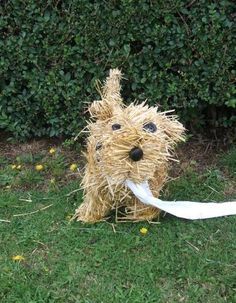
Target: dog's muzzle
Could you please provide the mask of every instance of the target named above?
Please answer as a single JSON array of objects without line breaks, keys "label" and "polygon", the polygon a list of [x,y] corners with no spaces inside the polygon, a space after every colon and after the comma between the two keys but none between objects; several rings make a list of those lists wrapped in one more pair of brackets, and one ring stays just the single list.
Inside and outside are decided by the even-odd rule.
[{"label": "dog's muzzle", "polygon": [[134,161],[138,161],[142,159],[143,157],[143,153],[142,149],[138,147],[135,147],[131,149],[129,153],[129,157]]}]

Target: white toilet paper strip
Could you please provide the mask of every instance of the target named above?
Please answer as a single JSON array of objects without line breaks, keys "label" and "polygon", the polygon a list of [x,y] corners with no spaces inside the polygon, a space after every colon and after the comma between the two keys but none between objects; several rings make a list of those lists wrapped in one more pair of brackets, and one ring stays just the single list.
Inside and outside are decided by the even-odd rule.
[{"label": "white toilet paper strip", "polygon": [[205,202],[177,201],[172,202],[168,201],[163,201],[153,196],[147,181],[140,184],[136,184],[129,180],[126,180],[125,184],[126,184],[138,199],[145,204],[147,204],[158,208],[166,212],[178,217],[192,220],[199,219],[204,219],[225,216],[232,215],[236,215],[236,201],[219,203]]}]

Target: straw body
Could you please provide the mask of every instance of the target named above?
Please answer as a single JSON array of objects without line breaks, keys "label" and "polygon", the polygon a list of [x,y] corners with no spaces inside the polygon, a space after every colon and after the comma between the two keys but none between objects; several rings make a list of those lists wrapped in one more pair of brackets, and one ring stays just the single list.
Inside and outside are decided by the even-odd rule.
[{"label": "straw body", "polygon": [[158,197],[161,189],[167,178],[168,161],[174,159],[173,151],[176,143],[183,140],[184,126],[178,121],[176,116],[161,112],[158,112],[158,107],[150,107],[145,103],[137,104],[133,103],[126,107],[123,101],[120,92],[120,88],[121,72],[117,69],[111,71],[103,86],[100,90],[101,100],[93,102],[89,108],[92,120],[88,123],[86,132],[88,132],[87,145],[85,156],[87,161],[84,176],[82,182],[82,186],[84,190],[84,201],[77,209],[75,215],[76,219],[86,222],[94,222],[102,220],[110,214],[111,210],[115,210],[115,215],[117,220],[150,220],[158,216],[159,209],[150,205],[145,205],[125,186],[124,182],[129,179],[136,183],[140,183],[148,179],[153,196]]}]

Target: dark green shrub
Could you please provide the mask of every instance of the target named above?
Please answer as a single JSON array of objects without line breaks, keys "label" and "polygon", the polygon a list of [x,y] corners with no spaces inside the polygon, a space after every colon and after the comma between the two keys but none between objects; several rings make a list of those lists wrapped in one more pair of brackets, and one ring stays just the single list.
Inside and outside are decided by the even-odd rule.
[{"label": "dark green shrub", "polygon": [[98,1],[73,0],[69,1],[34,1],[6,0],[1,2],[0,39],[0,66],[1,70],[0,83],[0,128],[10,131],[17,137],[43,136],[74,135],[84,126],[86,104],[97,97],[94,85],[95,79],[103,79],[110,67],[120,67],[128,80],[124,82],[123,94],[128,103],[134,99],[144,100],[148,98],[150,104],[159,103],[162,110],[175,108],[183,121],[195,129],[203,125],[231,127],[236,120],[235,109],[236,105],[235,70],[235,2],[224,0],[212,1],[208,0],[188,1],[179,0],[145,1],[124,0]]}]

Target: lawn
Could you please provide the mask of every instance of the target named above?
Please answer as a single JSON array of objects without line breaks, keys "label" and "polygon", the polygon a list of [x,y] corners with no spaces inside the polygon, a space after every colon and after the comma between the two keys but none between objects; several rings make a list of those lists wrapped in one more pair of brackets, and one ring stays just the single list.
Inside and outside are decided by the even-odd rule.
[{"label": "lawn", "polygon": [[[165,302],[236,302],[236,217],[219,218],[206,220],[190,221],[179,219],[169,215],[162,215],[159,222],[150,224],[146,222],[134,223],[116,223],[112,218],[108,221],[91,225],[70,221],[75,209],[83,199],[78,183],[80,173],[70,165],[79,164],[80,160],[76,153],[70,153],[57,146],[55,153],[49,154],[49,146],[36,153],[34,149],[25,149],[10,155],[6,153],[0,158],[0,219],[5,221],[0,222],[0,302],[9,303],[39,303],[43,302],[74,303],[146,302],[150,303]],[[228,152],[215,154],[214,159],[210,156],[206,164],[198,154],[186,156],[187,152],[180,153],[180,165],[175,165],[171,173],[175,178],[166,185],[161,198],[217,201],[231,199],[236,196],[235,186],[236,182],[235,173],[236,151],[233,147]],[[144,236],[139,232],[143,226],[149,231]],[[37,170],[35,165],[42,165],[43,169]]]}]

